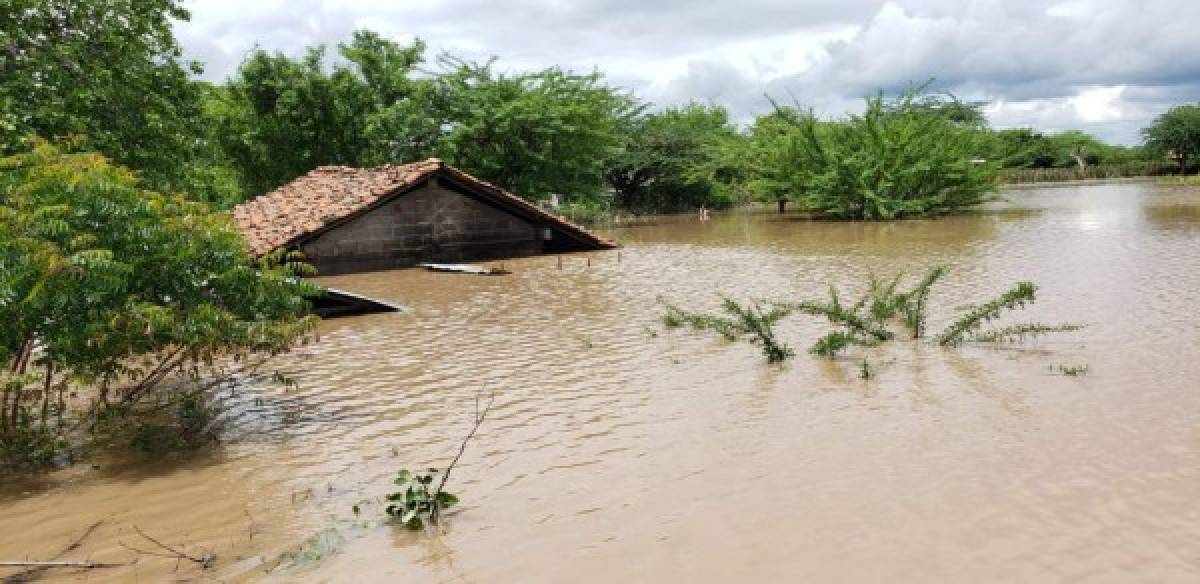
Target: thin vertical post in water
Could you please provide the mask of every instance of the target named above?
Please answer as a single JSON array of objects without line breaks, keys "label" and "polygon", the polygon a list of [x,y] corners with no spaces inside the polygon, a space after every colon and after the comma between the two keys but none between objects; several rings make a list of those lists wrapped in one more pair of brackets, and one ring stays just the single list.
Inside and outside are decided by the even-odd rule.
[{"label": "thin vertical post in water", "polygon": [[559,270],[562,270],[563,268],[562,256],[558,254],[557,259],[557,265]]},{"label": "thin vertical post in water", "polygon": [[622,256],[620,251],[618,251],[617,254],[617,263],[620,264],[621,262]]},{"label": "thin vertical post in water", "polygon": [[591,266],[591,258],[589,255],[586,259],[586,266],[590,268]]}]

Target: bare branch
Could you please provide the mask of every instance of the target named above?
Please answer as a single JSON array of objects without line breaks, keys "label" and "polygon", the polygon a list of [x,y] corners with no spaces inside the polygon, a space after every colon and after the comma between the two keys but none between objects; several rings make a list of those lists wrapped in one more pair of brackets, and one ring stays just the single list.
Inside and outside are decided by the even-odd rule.
[{"label": "bare branch", "polygon": [[485,407],[480,411],[480,398],[478,393],[475,397],[475,405],[473,426],[461,443],[459,451],[443,472],[439,484],[433,494],[434,502],[433,511],[430,516],[432,523],[437,524],[440,507],[438,503],[439,496],[442,492],[451,472],[463,455],[470,440],[474,437],[493,405],[496,393],[492,392]]},{"label": "bare branch", "polygon": [[0,566],[9,567],[29,567],[30,569],[9,576],[3,579],[4,583],[28,582],[38,578],[45,571],[52,568],[65,568],[69,567],[89,569],[98,568],[108,568],[122,566],[128,564],[121,564],[99,563],[87,561],[59,561],[58,559],[71,552],[81,547],[83,541],[93,533],[106,519],[96,521],[87,527],[81,534],[48,560],[40,561],[0,561]]},{"label": "bare branch", "polygon": [[158,552],[152,552],[140,549],[121,543],[122,546],[129,550],[148,555],[171,558],[179,560],[187,560],[199,565],[204,569],[209,568],[215,559],[215,555],[210,553],[199,557],[194,556],[167,545],[152,537],[144,532],[137,526],[133,524],[133,529],[142,537],[151,543],[162,549],[166,553]]}]

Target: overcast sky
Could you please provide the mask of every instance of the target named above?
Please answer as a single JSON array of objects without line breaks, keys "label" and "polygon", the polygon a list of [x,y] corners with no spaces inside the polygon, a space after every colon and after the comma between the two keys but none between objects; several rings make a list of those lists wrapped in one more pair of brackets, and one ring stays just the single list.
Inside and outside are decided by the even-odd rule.
[{"label": "overcast sky", "polygon": [[556,65],[582,71],[599,68],[612,82],[660,105],[697,101],[723,104],[742,122],[770,107],[763,94],[800,102],[830,116],[857,109],[864,94],[936,78],[936,86],[964,98],[989,100],[988,118],[997,127],[1031,126],[1047,131],[1080,128],[1115,142],[1137,143],[1138,130],[1171,104],[1200,101],[1200,0],[381,0],[189,0],[193,20],[178,25],[178,35],[189,56],[207,64],[206,77],[218,81],[230,75],[253,45],[298,56],[307,45],[345,41],[354,29],[368,28],[405,43],[419,36],[430,45],[429,57],[443,51],[474,59],[500,58],[499,65],[512,71]]}]

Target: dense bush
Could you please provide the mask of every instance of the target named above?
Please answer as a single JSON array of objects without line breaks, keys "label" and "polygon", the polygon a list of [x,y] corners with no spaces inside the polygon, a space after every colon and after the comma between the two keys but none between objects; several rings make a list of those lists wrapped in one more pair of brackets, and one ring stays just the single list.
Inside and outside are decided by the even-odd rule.
[{"label": "dense bush", "polygon": [[0,445],[17,462],[42,463],[66,435],[71,416],[80,416],[84,427],[94,428],[100,418],[136,420],[174,408],[184,418],[197,419],[202,400],[233,364],[282,352],[305,339],[316,323],[306,312],[316,287],[299,277],[309,270],[304,264],[251,260],[239,235],[225,217],[211,214],[203,204],[142,189],[134,175],[94,153],[69,154],[41,141],[31,152],[0,160],[0,322],[0,361],[6,365],[0,376]]},{"label": "dense bush", "polygon": [[914,91],[889,101],[878,95],[867,99],[865,113],[834,122],[819,121],[810,111],[779,107],[769,127],[771,140],[765,143],[758,187],[797,202],[802,209],[831,218],[880,220],[937,215],[969,208],[986,201],[997,183],[995,165],[974,160],[980,148],[980,133],[943,115],[941,111],[928,107],[920,94]]}]

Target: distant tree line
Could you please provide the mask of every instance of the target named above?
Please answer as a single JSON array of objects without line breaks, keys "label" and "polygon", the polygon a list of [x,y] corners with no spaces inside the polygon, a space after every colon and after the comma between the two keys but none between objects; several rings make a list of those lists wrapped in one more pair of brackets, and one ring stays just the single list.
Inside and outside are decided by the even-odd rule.
[{"label": "distant tree line", "polygon": [[[374,166],[436,157],[537,202],[556,194],[570,209],[595,211],[668,212],[701,207],[718,208],[751,201],[780,202],[821,214],[874,217],[874,212],[856,213],[863,201],[830,206],[830,191],[854,191],[859,199],[875,187],[910,191],[878,209],[880,218],[946,211],[978,200],[976,195],[943,197],[942,189],[962,182],[970,193],[989,188],[985,168],[1018,170],[1121,166],[1133,174],[1170,166],[1178,172],[1192,169],[1200,149],[1200,106],[1179,106],[1145,130],[1145,147],[1113,146],[1080,131],[1046,134],[1030,129],[990,130],[979,104],[917,90],[895,99],[870,98],[866,113],[834,120],[817,119],[799,105],[777,106],[741,129],[721,106],[695,103],[661,110],[608,83],[599,72],[580,74],[555,68],[523,73],[505,73],[492,62],[476,63],[446,55],[430,58],[422,41],[401,44],[362,30],[334,49],[318,45],[297,58],[256,48],[225,83],[198,81],[203,66],[184,59],[171,22],[189,17],[180,0],[13,0],[14,9],[0,13],[0,154],[20,153],[31,137],[84,136],[88,147],[137,172],[145,186],[226,207],[275,188],[320,165]],[[872,155],[904,167],[926,155],[936,157],[938,171],[903,175],[867,162]],[[908,137],[923,143],[926,150],[894,149]],[[905,198],[927,199],[929,204],[900,201]]]}]

